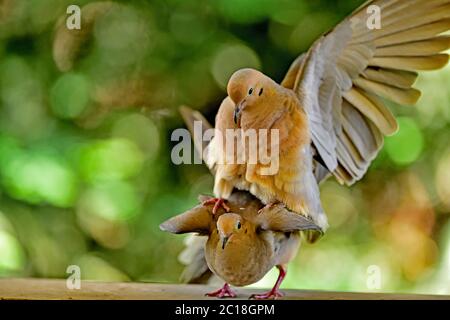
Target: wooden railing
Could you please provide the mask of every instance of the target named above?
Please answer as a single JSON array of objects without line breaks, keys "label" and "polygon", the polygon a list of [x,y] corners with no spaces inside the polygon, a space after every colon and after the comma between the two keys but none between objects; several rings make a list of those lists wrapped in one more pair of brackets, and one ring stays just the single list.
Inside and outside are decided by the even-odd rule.
[{"label": "wooden railing", "polygon": [[[204,293],[217,288],[200,285],[163,284],[151,283],[117,283],[86,281],[81,281],[81,289],[68,289],[65,280],[36,279],[32,279],[0,279],[0,299],[57,299],[61,300],[72,299],[126,299],[165,300],[175,299],[184,300],[211,299],[204,296]],[[450,296],[440,295],[424,295],[402,294],[376,293],[360,293],[290,290],[283,290],[287,295],[282,299],[302,299],[325,300],[350,299],[388,299],[399,300],[422,299],[445,299],[450,300]],[[238,299],[247,299],[252,293],[259,293],[263,291],[258,289],[237,288],[238,295]]]}]

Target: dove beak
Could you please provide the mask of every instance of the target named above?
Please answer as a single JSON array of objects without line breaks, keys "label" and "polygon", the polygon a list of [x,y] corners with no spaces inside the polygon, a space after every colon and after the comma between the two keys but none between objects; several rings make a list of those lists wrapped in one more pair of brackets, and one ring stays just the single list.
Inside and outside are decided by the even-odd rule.
[{"label": "dove beak", "polygon": [[240,123],[240,105],[237,105],[235,109],[234,110],[234,122],[237,126],[239,121]]},{"label": "dove beak", "polygon": [[234,122],[236,125],[240,126],[241,113],[244,107],[245,100],[243,100],[243,101],[237,104],[234,110]]},{"label": "dove beak", "polygon": [[223,237],[222,240],[222,249],[224,249],[227,242],[228,242],[229,238],[230,237]]}]

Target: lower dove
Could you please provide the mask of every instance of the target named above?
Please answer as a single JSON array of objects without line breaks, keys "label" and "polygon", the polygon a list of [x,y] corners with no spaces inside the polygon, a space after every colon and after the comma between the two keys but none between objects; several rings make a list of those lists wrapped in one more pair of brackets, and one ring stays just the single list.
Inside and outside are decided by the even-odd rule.
[{"label": "lower dove", "polygon": [[275,266],[279,269],[279,276],[273,288],[265,294],[254,295],[250,298],[261,299],[277,298],[283,295],[279,289],[287,271],[287,265],[295,256],[300,246],[300,231],[309,231],[321,233],[321,229],[308,218],[289,211],[281,204],[268,207],[248,192],[236,191],[228,199],[229,212],[221,207],[213,213],[213,205],[206,206],[202,204],[210,198],[204,196],[200,199],[202,203],[198,205],[184,213],[170,219],[160,225],[161,230],[177,234],[184,233],[197,233],[208,237],[204,249],[204,256],[209,269],[217,276],[226,282],[222,288],[206,295],[222,298],[227,297],[235,297],[236,293],[229,286],[244,286],[252,284],[258,281],[270,270]]}]

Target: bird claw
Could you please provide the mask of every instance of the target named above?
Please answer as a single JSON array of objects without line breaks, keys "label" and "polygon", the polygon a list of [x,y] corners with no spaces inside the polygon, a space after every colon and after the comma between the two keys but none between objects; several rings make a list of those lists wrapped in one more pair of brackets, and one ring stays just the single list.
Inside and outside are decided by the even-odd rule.
[{"label": "bird claw", "polygon": [[260,300],[271,299],[275,299],[280,298],[284,296],[284,293],[278,290],[271,290],[267,292],[262,294],[255,294],[251,295],[249,299]]},{"label": "bird claw", "polygon": [[212,212],[215,215],[221,206],[225,211],[226,212],[230,212],[230,207],[226,204],[224,199],[220,198],[212,198],[207,200],[202,203],[203,206],[207,205],[214,204],[214,206]]},{"label": "bird claw", "polygon": [[234,298],[238,295],[231,289],[231,287],[226,283],[223,287],[215,291],[208,293],[205,294],[205,296],[220,298]]}]

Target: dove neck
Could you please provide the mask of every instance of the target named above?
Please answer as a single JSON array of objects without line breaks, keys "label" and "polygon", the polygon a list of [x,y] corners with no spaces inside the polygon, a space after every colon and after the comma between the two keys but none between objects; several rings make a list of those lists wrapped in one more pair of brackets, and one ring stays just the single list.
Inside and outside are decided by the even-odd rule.
[{"label": "dove neck", "polygon": [[284,101],[281,103],[278,101],[272,104],[267,108],[263,108],[257,112],[256,112],[250,117],[242,117],[241,124],[241,128],[245,130],[252,129],[266,129],[270,130],[283,118],[289,115],[293,110],[292,104],[289,99],[281,99]]}]

